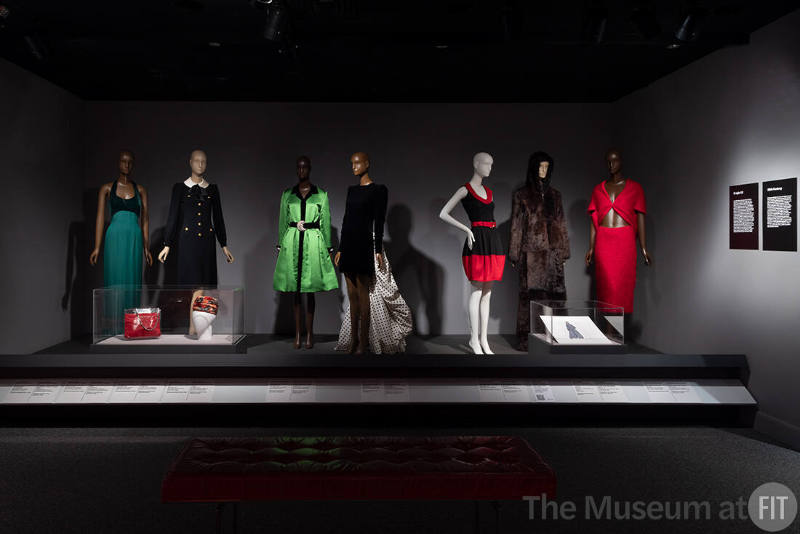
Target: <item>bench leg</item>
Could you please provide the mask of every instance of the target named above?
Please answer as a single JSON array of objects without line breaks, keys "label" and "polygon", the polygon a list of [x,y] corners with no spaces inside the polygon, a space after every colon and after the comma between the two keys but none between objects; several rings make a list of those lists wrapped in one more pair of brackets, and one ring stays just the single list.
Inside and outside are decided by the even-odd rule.
[{"label": "bench leg", "polygon": [[499,534],[501,525],[500,520],[500,510],[502,506],[502,502],[494,500],[496,501],[491,501],[495,514],[495,534]]},{"label": "bench leg", "polygon": [[216,511],[215,520],[216,526],[215,530],[216,534],[223,534],[223,530],[222,521],[224,509],[224,503],[217,503],[216,507]]},{"label": "bench leg", "polygon": [[[224,522],[225,503],[217,503],[216,508],[216,526],[215,530],[216,534],[224,534],[225,530],[223,526]],[[230,533],[236,534],[238,530],[238,502],[233,502],[231,507],[232,509],[232,517],[230,522],[231,528]]]}]

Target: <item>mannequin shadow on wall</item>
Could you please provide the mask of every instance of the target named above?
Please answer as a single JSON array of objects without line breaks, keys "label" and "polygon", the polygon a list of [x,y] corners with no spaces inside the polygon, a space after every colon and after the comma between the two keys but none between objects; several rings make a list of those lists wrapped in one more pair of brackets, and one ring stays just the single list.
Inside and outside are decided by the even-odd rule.
[{"label": "mannequin shadow on wall", "polygon": [[[344,293],[340,276],[340,286],[338,290],[316,292],[316,310],[314,322],[314,331],[325,334],[335,329],[337,335],[340,324],[341,311],[344,305]],[[295,327],[293,311],[294,293],[275,291],[275,313],[272,333],[283,335],[294,335]],[[266,272],[267,282],[264,292],[272,291],[272,274],[274,270],[278,252],[274,252],[271,260],[256,264],[263,265],[267,264],[273,267]],[[331,247],[336,251],[339,246],[339,235],[337,227],[331,225]],[[301,301],[301,317],[305,317],[305,297]],[[333,309],[330,299],[335,299],[338,304],[335,308],[337,313],[327,311]],[[274,251],[275,245],[266,243],[264,247]],[[263,278],[265,274],[263,269],[259,268],[258,276]],[[246,276],[246,280],[251,280],[250,276]],[[259,321],[256,325],[263,324]]]},{"label": "mannequin shadow on wall", "polygon": [[661,296],[657,290],[658,262],[657,247],[658,239],[657,225],[652,217],[646,216],[647,242],[648,251],[656,251],[650,265],[646,266],[637,242],[637,277],[634,302],[634,312],[625,324],[625,340],[636,343],[640,341],[644,325],[648,320],[648,311],[650,304],[657,309],[661,300]]},{"label": "mannequin shadow on wall", "polygon": [[70,313],[70,335],[72,339],[83,337],[90,333],[91,329],[92,297],[92,288],[102,286],[102,257],[93,269],[88,261],[92,248],[95,214],[98,193],[96,189],[84,191],[82,198],[82,214],[81,219],[70,223],[68,229],[68,241],[65,271],[65,290],[61,300],[61,308]]},{"label": "mannequin shadow on wall", "polygon": [[[569,226],[575,229],[582,234],[588,236],[590,229],[591,219],[587,212],[588,201],[584,199],[580,199],[573,202],[568,209]],[[568,299],[574,298],[578,300],[582,299],[591,300],[595,300],[596,290],[594,272],[594,265],[585,266],[585,256],[588,248],[579,249],[575,246],[577,240],[571,239],[571,258],[575,258],[576,261],[580,261],[586,274],[590,280],[588,295],[578,296],[567,294]],[[588,237],[586,243],[588,247]]]},{"label": "mannequin shadow on wall", "polygon": [[[494,284],[492,299],[493,303],[506,303],[497,307],[495,313],[500,317],[499,332],[510,332],[513,334],[503,334],[503,338],[507,340],[512,347],[516,346],[516,324],[516,313],[519,297],[519,278],[517,270],[512,267],[507,255],[509,250],[511,226],[510,218],[497,225],[502,245],[502,249],[506,255],[503,277],[502,282]],[[513,309],[513,313],[507,313],[501,308]]]},{"label": "mannequin shadow on wall", "polygon": [[[151,231],[149,248],[154,260],[153,265],[149,267],[145,266],[143,281],[144,286],[158,288],[175,286],[177,279],[177,261],[179,249],[177,243],[172,247],[166,261],[162,264],[157,258],[159,251],[163,248],[166,226],[161,226]],[[185,310],[188,306],[188,301],[191,297],[191,291],[182,292],[177,296],[174,290],[166,291],[157,288],[153,293],[146,292],[147,300],[142,303],[145,307],[154,306],[161,308],[162,316],[162,330],[167,331],[184,331],[188,326],[188,315]]]},{"label": "mannequin shadow on wall", "polygon": [[391,241],[384,244],[394,277],[400,292],[412,312],[413,320],[413,333],[422,336],[435,336],[442,334],[442,309],[444,272],[442,266],[428,257],[410,243],[410,236],[413,226],[412,213],[408,205],[396,204],[389,209],[386,219],[386,226]]},{"label": "mannequin shadow on wall", "polygon": [[169,259],[163,264],[157,260],[157,256],[163,245],[164,239],[165,227],[161,226],[151,231],[149,248],[154,260],[152,266],[148,267],[145,265],[143,280],[143,284],[147,286],[155,286],[173,284],[177,277],[176,268],[176,262]]}]

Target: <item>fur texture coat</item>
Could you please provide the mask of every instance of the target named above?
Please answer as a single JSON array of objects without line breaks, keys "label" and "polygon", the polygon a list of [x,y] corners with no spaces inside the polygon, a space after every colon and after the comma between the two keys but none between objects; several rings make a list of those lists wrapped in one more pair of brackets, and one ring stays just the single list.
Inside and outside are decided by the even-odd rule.
[{"label": "fur texture coat", "polygon": [[520,273],[520,291],[542,290],[554,293],[566,293],[563,263],[570,255],[569,240],[560,192],[551,187],[545,187],[543,192],[527,185],[514,192],[512,201],[511,232],[509,251],[509,258],[516,266]]}]

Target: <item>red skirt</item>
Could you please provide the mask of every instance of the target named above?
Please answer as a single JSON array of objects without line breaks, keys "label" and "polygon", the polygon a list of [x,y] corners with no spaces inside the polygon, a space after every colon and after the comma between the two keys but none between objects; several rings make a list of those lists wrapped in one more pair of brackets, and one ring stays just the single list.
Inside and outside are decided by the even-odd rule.
[{"label": "red skirt", "polygon": [[633,299],[636,276],[636,270],[637,254],[634,228],[630,226],[611,228],[600,226],[596,227],[596,234],[594,255],[595,269],[596,294],[599,301],[618,306],[624,307],[625,313],[633,313]]},{"label": "red skirt", "polygon": [[495,227],[473,226],[472,230],[475,240],[471,249],[468,246],[466,240],[462,252],[462,263],[467,279],[471,281],[483,282],[490,281],[498,281],[502,279],[506,257],[499,236]]}]

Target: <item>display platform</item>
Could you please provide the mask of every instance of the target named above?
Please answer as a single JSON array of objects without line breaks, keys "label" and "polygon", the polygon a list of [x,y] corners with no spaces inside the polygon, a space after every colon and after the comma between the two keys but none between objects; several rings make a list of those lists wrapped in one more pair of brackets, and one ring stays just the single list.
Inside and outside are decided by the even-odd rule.
[{"label": "display platform", "polygon": [[240,353],[246,351],[246,346],[241,342],[245,339],[245,335],[214,334],[207,339],[199,339],[195,336],[183,334],[166,334],[154,339],[128,339],[121,335],[109,337],[89,346],[89,350],[94,353],[111,353],[115,354],[130,353],[140,354],[145,353],[188,353],[192,354],[203,353]]},{"label": "display platform", "polygon": [[357,356],[334,351],[336,336],[316,336],[314,349],[293,349],[293,337],[251,334],[240,341],[241,353],[185,351],[99,353],[90,351],[90,341],[71,341],[32,355],[0,356],[0,413],[10,424],[21,419],[43,419],[60,425],[67,417],[94,424],[109,424],[130,418],[149,424],[169,418],[169,424],[229,424],[257,424],[266,417],[273,421],[331,424],[367,424],[372,419],[390,417],[413,425],[424,405],[426,417],[468,422],[485,417],[484,423],[530,424],[534,421],[586,420],[590,425],[600,421],[634,418],[639,421],[657,421],[747,424],[758,405],[746,388],[749,372],[745,355],[662,354],[642,346],[629,345],[630,354],[550,354],[534,356],[513,349],[514,336],[489,336],[497,355],[466,354],[466,336],[411,337],[406,354]]}]

